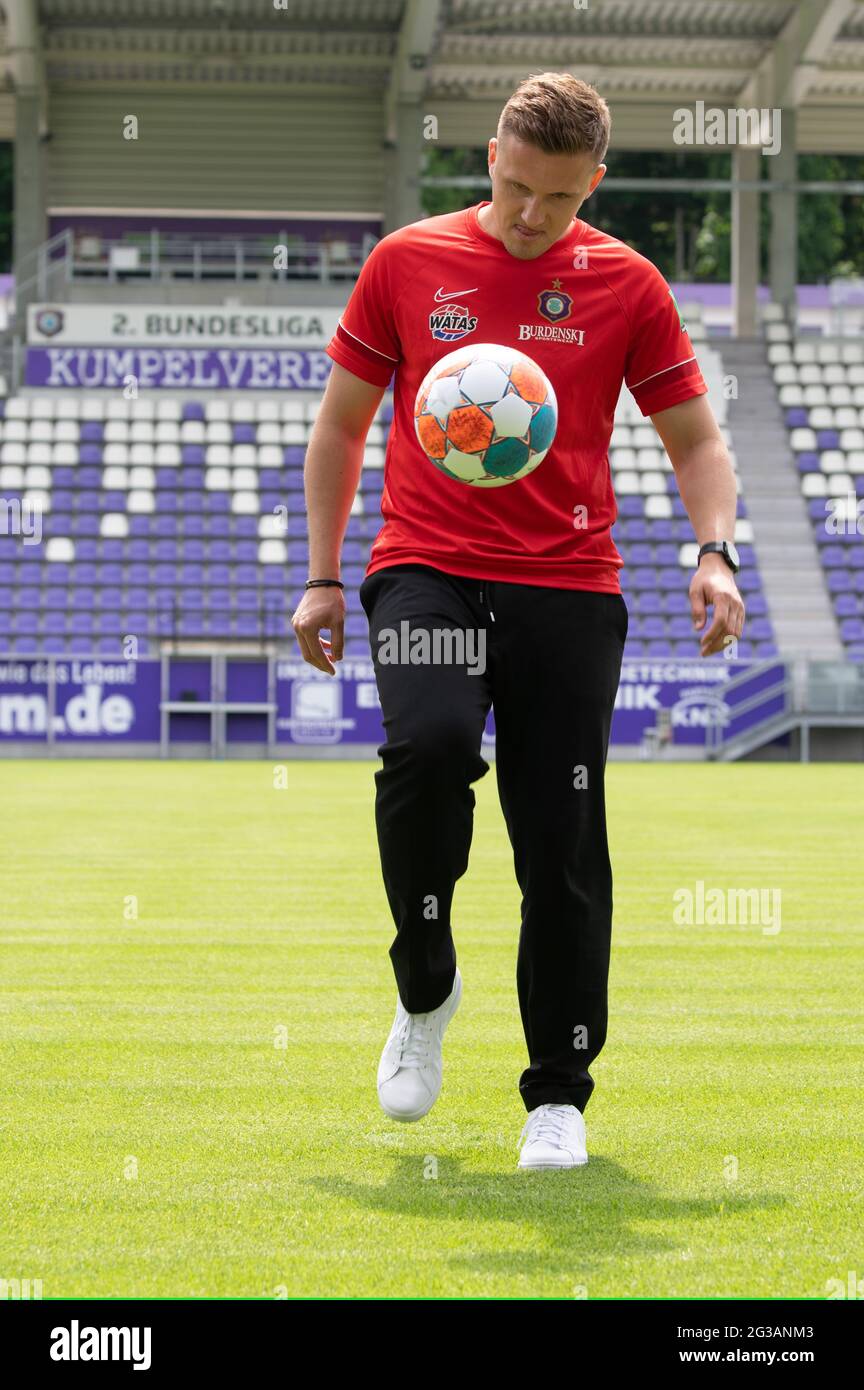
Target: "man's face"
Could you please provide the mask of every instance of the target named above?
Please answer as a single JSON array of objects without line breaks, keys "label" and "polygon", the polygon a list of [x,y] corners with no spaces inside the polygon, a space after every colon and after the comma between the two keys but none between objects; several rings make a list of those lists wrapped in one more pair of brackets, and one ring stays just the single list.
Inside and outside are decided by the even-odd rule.
[{"label": "man's face", "polygon": [[498,140],[493,137],[489,143],[489,164],[492,183],[492,201],[482,220],[485,229],[502,240],[508,252],[519,259],[533,259],[545,252],[565,232],[584,201],[602,179],[606,165],[598,165],[590,154],[548,154],[535,145],[523,141],[508,132]]}]

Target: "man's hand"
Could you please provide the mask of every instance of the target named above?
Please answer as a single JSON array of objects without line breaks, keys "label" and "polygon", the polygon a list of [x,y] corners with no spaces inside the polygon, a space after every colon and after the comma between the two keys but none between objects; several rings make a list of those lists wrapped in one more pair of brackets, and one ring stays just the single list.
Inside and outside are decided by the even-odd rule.
[{"label": "man's hand", "polygon": [[[343,591],[334,585],[317,587],[306,590],[302,599],[292,618],[292,623],[304,661],[335,677],[335,668],[331,662],[343,659],[344,637],[345,603]],[[332,641],[319,637],[319,633],[323,629],[330,630]]]},{"label": "man's hand", "polygon": [[700,648],[703,657],[722,651],[730,638],[740,638],[743,629],[745,609],[732,572],[721,555],[708,553],[704,556],[691,582],[689,590],[694,627],[698,631],[705,626],[708,606],[713,606],[713,621],[701,637]]}]

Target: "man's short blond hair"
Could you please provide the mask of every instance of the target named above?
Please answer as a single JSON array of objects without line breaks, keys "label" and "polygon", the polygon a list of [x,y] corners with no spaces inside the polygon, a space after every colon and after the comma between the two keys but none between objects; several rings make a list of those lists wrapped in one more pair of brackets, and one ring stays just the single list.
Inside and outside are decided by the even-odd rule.
[{"label": "man's short blond hair", "polygon": [[528,77],[521,82],[504,107],[499,118],[497,133],[499,140],[503,133],[511,133],[519,139],[535,145],[548,154],[570,154],[590,153],[598,164],[602,162],[608,148],[611,130],[611,118],[607,104],[592,86],[569,73],[545,72]]}]

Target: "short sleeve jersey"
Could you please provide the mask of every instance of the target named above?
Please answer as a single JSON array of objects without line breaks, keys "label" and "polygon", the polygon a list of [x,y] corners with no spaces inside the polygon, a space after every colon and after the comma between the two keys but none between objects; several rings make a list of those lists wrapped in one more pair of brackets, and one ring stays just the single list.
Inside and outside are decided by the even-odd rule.
[{"label": "short sleeve jersey", "polygon": [[[653,264],[624,243],[575,218],[565,235],[531,261],[514,257],[478,221],[483,202],[466,210],[420,220],[384,237],[369,254],[327,351],[333,360],[367,382],[386,388],[394,374],[394,414],[386,451],[381,511],[384,522],[371,548],[366,575],[395,564],[420,562],[454,575],[551,587],[620,592],[618,573],[623,562],[610,533],[617,514],[608,455],[616,405],[624,381],[646,417],[708,390],[669,285]],[[477,488],[447,476],[425,457],[412,422],[416,393],[425,375],[438,359],[474,341],[509,345],[531,356],[551,380],[558,402],[558,431],[546,457],[532,472],[504,487]]]}]

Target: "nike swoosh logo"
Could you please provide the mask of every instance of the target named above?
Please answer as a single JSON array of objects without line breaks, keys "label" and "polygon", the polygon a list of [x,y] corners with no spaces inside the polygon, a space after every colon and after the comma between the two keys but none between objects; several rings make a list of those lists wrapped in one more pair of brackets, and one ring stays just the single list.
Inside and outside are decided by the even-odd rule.
[{"label": "nike swoosh logo", "polygon": [[443,293],[443,287],[439,287],[434,296],[435,302],[440,302],[460,298],[465,295],[476,292],[479,287],[475,287],[471,289],[467,289],[451,293]]}]

